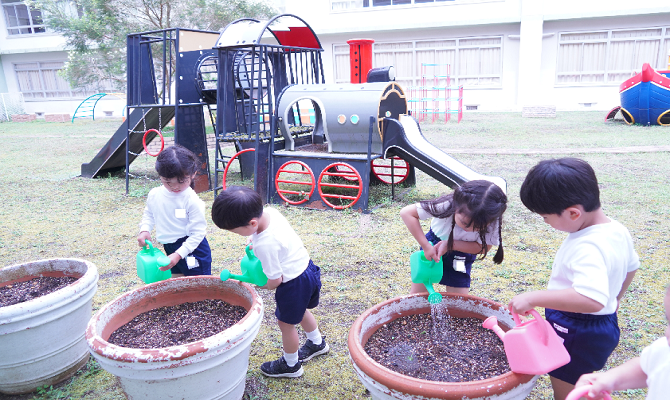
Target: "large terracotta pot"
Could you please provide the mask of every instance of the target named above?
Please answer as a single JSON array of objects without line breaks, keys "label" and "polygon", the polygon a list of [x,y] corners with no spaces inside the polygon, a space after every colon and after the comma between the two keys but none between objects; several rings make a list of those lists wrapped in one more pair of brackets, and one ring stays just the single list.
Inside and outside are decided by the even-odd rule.
[{"label": "large terracotta pot", "polygon": [[[127,397],[131,399],[241,399],[244,392],[250,346],[257,334],[263,317],[263,301],[250,285],[232,280],[224,282],[213,276],[196,276],[170,279],[141,287],[118,297],[98,311],[91,320],[86,331],[86,337],[91,353],[104,369],[117,377]],[[110,344],[107,340],[114,331],[138,315],[156,308],[206,299],[220,299],[230,304],[242,306],[248,311],[241,321],[219,333],[201,340],[183,345],[163,348],[147,349],[126,348]]]},{"label": "large terracotta pot", "polygon": [[[501,400],[526,398],[534,386],[538,377],[531,375],[522,375],[511,372],[495,377],[483,380],[456,383],[431,381],[414,378],[392,371],[373,360],[364,350],[364,346],[373,333],[384,324],[406,315],[431,313],[431,307],[427,300],[427,294],[418,294],[394,298],[373,306],[357,318],[349,332],[348,345],[351,360],[357,374],[374,399],[450,399],[457,400],[492,399]],[[496,316],[501,327],[506,331],[515,325],[510,313],[501,305],[489,300],[473,296],[442,293],[449,315],[456,317],[474,317],[482,320],[492,315]]]},{"label": "large terracotta pot", "polygon": [[0,287],[29,280],[38,277],[61,277],[66,276],[78,278],[75,282],[52,293],[24,302],[0,308],[0,393],[11,394],[29,393],[41,386],[55,384],[70,377],[87,362],[89,355],[84,335],[85,330],[92,313],[92,299],[97,289],[98,274],[96,266],[88,261],[77,259],[48,259],[11,266],[0,269]]}]

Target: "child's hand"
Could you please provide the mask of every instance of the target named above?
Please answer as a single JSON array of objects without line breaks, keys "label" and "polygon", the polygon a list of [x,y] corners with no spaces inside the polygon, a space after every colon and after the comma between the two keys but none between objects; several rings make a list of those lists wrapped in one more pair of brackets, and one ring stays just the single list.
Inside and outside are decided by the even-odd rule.
[{"label": "child's hand", "polygon": [[437,246],[433,246],[430,244],[426,245],[428,246],[422,246],[424,254],[424,256],[427,260],[431,260],[437,262],[440,260],[440,255],[436,252]]},{"label": "child's hand", "polygon": [[141,231],[137,238],[139,246],[141,247],[145,247],[146,245],[146,240],[151,240],[151,236],[150,232],[145,231]]},{"label": "child's hand", "polygon": [[170,260],[170,264],[167,264],[169,265],[162,267],[158,268],[162,271],[166,271],[170,269],[176,265],[181,259],[181,256],[175,252],[167,256]]},{"label": "child's hand", "polygon": [[535,307],[532,303],[533,296],[531,291],[526,293],[523,293],[516,296],[511,300],[508,306],[510,311],[519,315],[525,315],[527,312]]},{"label": "child's hand", "polygon": [[589,374],[585,374],[580,377],[575,386],[576,387],[587,385],[591,385],[588,395],[589,399],[593,399],[597,400],[603,398],[602,391],[610,393],[614,391],[614,382],[612,374],[602,373],[593,373]]}]

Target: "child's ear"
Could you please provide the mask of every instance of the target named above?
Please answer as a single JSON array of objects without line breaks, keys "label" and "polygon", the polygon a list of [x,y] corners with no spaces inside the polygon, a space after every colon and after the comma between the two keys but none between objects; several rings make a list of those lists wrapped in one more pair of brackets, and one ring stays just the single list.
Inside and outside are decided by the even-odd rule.
[{"label": "child's ear", "polygon": [[259,221],[259,219],[257,218],[252,218],[249,223],[250,226],[254,228],[258,227]]},{"label": "child's ear", "polygon": [[571,206],[573,207],[568,207],[566,210],[568,213],[569,218],[573,221],[577,220],[579,217],[583,215],[583,208],[580,206]]}]

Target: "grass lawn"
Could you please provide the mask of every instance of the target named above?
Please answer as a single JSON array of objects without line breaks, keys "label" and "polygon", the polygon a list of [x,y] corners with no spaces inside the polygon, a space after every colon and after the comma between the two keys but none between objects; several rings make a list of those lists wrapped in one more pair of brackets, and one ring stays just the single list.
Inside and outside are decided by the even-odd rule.
[{"label": "grass lawn", "polygon": [[[601,186],[601,198],[606,214],[629,227],[642,265],[619,310],[621,342],[609,361],[608,368],[640,354],[642,348],[664,334],[663,291],[670,278],[670,225],[669,152],[636,152],[634,146],[670,146],[670,128],[630,126],[618,122],[603,123],[604,112],[560,112],[552,119],[523,119],[519,113],[466,113],[461,123],[421,124],[426,139],[479,173],[504,177],[508,184],[509,206],[504,218],[503,239],[506,260],[500,265],[493,264],[490,257],[475,264],[471,294],[507,304],[516,293],[546,288],[554,255],[565,236],[525,209],[518,198],[519,188],[528,170],[540,160],[568,155],[584,158],[594,167]],[[135,239],[148,191],[159,184],[152,157],[140,156],[131,166],[130,194],[126,196],[124,176],[89,179],[79,177],[81,164],[89,162],[120,124],[120,120],[78,121],[72,123],[0,123],[0,183],[3,189],[0,211],[0,256],[5,266],[46,258],[82,258],[93,262],[101,274],[93,304],[95,311],[118,296],[143,285],[135,272],[135,255],[139,249]],[[401,207],[451,190],[417,170],[417,186],[397,190],[393,200],[389,186],[374,188],[371,194],[372,213],[366,215],[353,211],[322,211],[276,205],[298,232],[316,264],[322,267],[322,300],[314,313],[331,347],[331,354],[306,363],[303,377],[293,380],[268,379],[258,372],[261,363],[281,355],[281,336],[275,322],[273,292],[260,290],[265,303],[265,320],[251,349],[245,399],[352,399],[369,397],[354,372],[348,357],[347,334],[355,318],[368,308],[386,299],[409,293],[409,256],[418,247],[399,217]],[[91,362],[72,379],[29,395],[1,397],[9,399],[124,399],[122,392],[114,377]],[[239,262],[244,254],[245,238],[218,229],[209,221],[207,236],[213,251],[213,275],[226,268],[239,274]],[[552,399],[548,378],[542,376],[528,399]],[[645,390],[632,390],[615,394],[617,399],[645,399]],[[633,146],[629,152],[593,152],[593,148],[619,148]],[[209,213],[214,196],[213,192],[200,193]]]}]

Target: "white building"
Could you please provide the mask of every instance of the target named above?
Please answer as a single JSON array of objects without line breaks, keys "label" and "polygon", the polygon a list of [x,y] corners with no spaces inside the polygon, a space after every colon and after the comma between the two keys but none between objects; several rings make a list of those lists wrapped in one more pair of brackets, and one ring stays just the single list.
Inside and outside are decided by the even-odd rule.
[{"label": "white building", "polygon": [[[486,111],[519,111],[525,106],[555,106],[557,110],[610,109],[619,104],[618,85],[648,62],[654,69],[669,69],[670,33],[670,2],[666,0],[560,0],[276,0],[280,12],[293,14],[305,20],[315,31],[324,49],[324,67],[327,82],[349,82],[349,47],[347,40],[358,38],[373,39],[373,67],[394,65],[398,82],[408,89],[432,83],[433,76],[446,77],[446,64],[450,65],[451,86],[463,85],[465,108]],[[63,38],[50,32],[43,25],[38,11],[31,11],[20,0],[0,0],[4,17],[0,21],[0,92],[23,93],[26,113],[73,113],[77,105],[91,93],[73,91],[56,73],[67,59]],[[446,86],[445,78],[439,78],[438,87]]]}]

